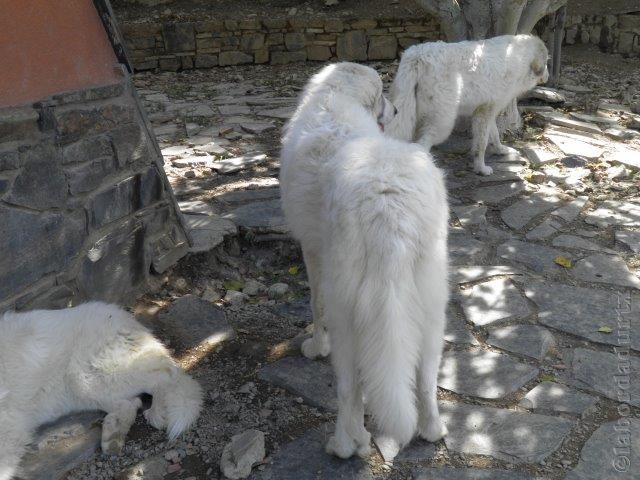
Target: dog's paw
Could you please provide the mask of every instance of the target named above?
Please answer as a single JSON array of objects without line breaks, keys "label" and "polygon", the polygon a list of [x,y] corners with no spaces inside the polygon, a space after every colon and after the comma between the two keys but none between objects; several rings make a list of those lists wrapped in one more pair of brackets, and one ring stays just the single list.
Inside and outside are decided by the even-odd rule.
[{"label": "dog's paw", "polygon": [[484,165],[479,167],[474,168],[475,173],[480,175],[487,176],[491,175],[493,172],[493,168],[488,166]]},{"label": "dog's paw", "polygon": [[118,415],[108,414],[103,421],[102,432],[101,447],[103,452],[108,455],[119,455],[125,444],[127,431],[123,431],[123,426]]},{"label": "dog's paw", "polygon": [[428,421],[426,426],[421,426],[418,433],[420,437],[430,442],[435,442],[443,438],[448,432],[445,426],[439,418]]},{"label": "dog's paw", "polygon": [[495,154],[498,155],[514,155],[520,153],[515,149],[511,147],[505,145],[501,145],[493,149]]},{"label": "dog's paw", "polygon": [[326,445],[325,449],[328,454],[336,456],[343,459],[348,459],[356,453],[356,445],[354,441],[350,438],[346,437],[341,441],[335,436],[337,435],[332,435],[329,439]]},{"label": "dog's paw", "polygon": [[313,337],[304,341],[301,346],[301,351],[303,355],[307,358],[311,359],[315,359],[321,357],[326,357],[330,352],[330,347],[327,341],[319,346],[317,341]]}]

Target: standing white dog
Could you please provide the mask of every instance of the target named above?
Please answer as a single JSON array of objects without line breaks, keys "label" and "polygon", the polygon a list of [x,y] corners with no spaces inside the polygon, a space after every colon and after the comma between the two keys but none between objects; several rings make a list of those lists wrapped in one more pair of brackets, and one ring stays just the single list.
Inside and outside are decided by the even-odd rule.
[{"label": "standing white dog", "polygon": [[200,386],[173,361],[165,347],[128,313],[116,306],[95,302],[64,310],[40,310],[23,313],[7,313],[0,317],[0,480],[7,480],[14,476],[25,447],[37,426],[74,411],[87,410],[101,410],[107,412],[102,428],[102,450],[112,454],[120,452],[141,402],[137,395],[144,393],[153,395],[152,407],[143,413],[151,425],[159,429],[166,429],[169,439],[175,438],[198,418],[202,403]]},{"label": "standing white dog", "polygon": [[417,141],[428,149],[445,141],[451,135],[457,116],[472,117],[472,151],[475,172],[482,175],[491,175],[492,168],[485,165],[484,156],[488,143],[493,153],[503,155],[515,151],[501,144],[496,118],[515,98],[548,79],[547,60],[548,54],[546,46],[539,38],[531,35],[506,35],[480,41],[465,41],[457,43],[434,42],[412,46],[403,53],[397,74],[391,88],[391,97],[400,112],[386,129],[390,134],[398,138]]},{"label": "standing white dog", "polygon": [[380,128],[391,119],[395,109],[383,96],[381,79],[373,69],[352,63],[339,63],[324,67],[307,85],[297,110],[288,124],[283,140],[281,174],[280,178],[284,213],[294,234],[301,243],[310,283],[315,332],[303,345],[303,354],[311,358],[331,354],[337,381],[339,409],[336,430],[327,445],[327,452],[346,458],[356,453],[363,456],[369,453],[370,435],[364,427],[363,395],[379,429],[401,445],[410,441],[417,428],[420,435],[431,442],[441,438],[445,431],[440,419],[436,398],[436,382],[441,353],[448,291],[447,280],[447,232],[448,210],[443,175],[423,148],[384,136]]}]

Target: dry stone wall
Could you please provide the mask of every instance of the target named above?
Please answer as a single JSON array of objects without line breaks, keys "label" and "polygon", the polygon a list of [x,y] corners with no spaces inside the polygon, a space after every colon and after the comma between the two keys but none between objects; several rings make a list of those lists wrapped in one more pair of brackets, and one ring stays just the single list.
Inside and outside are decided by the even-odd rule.
[{"label": "dry stone wall", "polygon": [[[304,61],[349,60],[354,61],[397,59],[402,51],[413,44],[442,39],[438,21],[431,16],[404,18],[311,18],[295,17],[263,18],[254,17],[242,20],[224,19],[212,19],[199,21],[125,22],[122,28],[136,70],[166,70],[171,71],[257,63],[285,64]],[[633,56],[640,55],[640,13],[615,15],[572,15],[567,18],[565,43],[594,43],[609,52]]]},{"label": "dry stone wall", "polygon": [[609,15],[599,16],[595,15],[575,16],[568,16],[566,20],[565,41],[568,44],[580,43],[585,44],[590,43],[598,46],[606,52],[618,53],[630,56],[640,56],[640,12],[635,14]]},{"label": "dry stone wall", "polygon": [[61,307],[89,299],[130,302],[135,292],[144,287],[152,271],[161,272],[187,252],[188,243],[179,222],[164,172],[155,161],[158,154],[134,99],[128,79],[120,84],[61,95],[27,106],[0,110],[0,311],[11,308]]},{"label": "dry stone wall", "polygon": [[396,59],[402,50],[414,44],[440,39],[440,33],[437,21],[430,17],[420,18],[364,19],[287,17],[279,18],[256,18],[241,20],[211,20],[192,22],[166,23],[123,23],[122,29],[136,70],[156,69],[174,71],[187,69],[258,63],[284,64],[303,61],[349,60],[354,61]]}]

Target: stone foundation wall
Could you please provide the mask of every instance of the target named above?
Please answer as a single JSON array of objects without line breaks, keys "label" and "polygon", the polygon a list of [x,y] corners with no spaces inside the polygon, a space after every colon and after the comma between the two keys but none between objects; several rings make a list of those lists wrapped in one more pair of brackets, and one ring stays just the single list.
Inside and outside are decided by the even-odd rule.
[{"label": "stone foundation wall", "polygon": [[613,53],[618,53],[631,56],[640,56],[640,14],[623,14],[625,15],[585,16],[568,16],[566,20],[565,37],[565,43],[569,44],[582,43],[591,43],[598,46],[605,51]]},{"label": "stone foundation wall", "polygon": [[166,176],[156,161],[159,154],[134,99],[129,79],[120,84],[56,96],[29,106],[0,109],[0,310],[66,306],[89,298],[130,303],[136,292],[145,286],[153,270],[161,272],[188,251],[188,243],[176,215],[175,202],[167,187]]},{"label": "stone foundation wall", "polygon": [[431,17],[403,19],[355,19],[290,17],[286,18],[255,18],[243,20],[212,20],[196,22],[164,23],[124,23],[121,28],[136,70],[156,69],[174,71],[186,69],[257,63],[284,64],[301,61],[351,60],[356,61],[391,59],[397,58],[402,50],[413,44],[440,39],[440,33],[437,21]]}]

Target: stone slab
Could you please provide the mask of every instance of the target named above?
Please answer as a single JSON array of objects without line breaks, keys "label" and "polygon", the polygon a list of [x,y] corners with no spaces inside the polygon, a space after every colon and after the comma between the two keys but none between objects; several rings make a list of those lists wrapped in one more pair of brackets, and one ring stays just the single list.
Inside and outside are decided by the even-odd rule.
[{"label": "stone slab", "polygon": [[528,240],[540,240],[545,239],[553,235],[561,229],[563,225],[560,221],[552,216],[550,216],[543,221],[537,226],[529,231],[524,237]]},{"label": "stone slab", "polygon": [[341,480],[373,480],[374,477],[367,463],[358,457],[353,457],[348,460],[339,459],[326,453],[325,446],[332,433],[333,425],[326,424],[308,431],[298,438],[282,446],[282,448],[271,457],[271,463],[262,471],[255,471],[248,479],[253,480],[318,480],[322,479]]},{"label": "stone slab", "polygon": [[534,244],[517,240],[511,240],[498,246],[497,255],[501,258],[515,262],[522,263],[534,271],[539,273],[554,272],[558,272],[561,267],[555,264],[554,260],[557,256],[561,255],[571,259],[571,256],[565,252],[541,245]]},{"label": "stone slab", "polygon": [[485,214],[486,216],[487,207],[483,205],[461,205],[451,207],[451,209],[462,225],[467,226],[475,225],[485,223],[486,221]]},{"label": "stone slab", "polygon": [[468,329],[466,326],[463,316],[459,313],[457,308],[455,308],[450,304],[447,313],[447,321],[445,329],[444,338],[446,342],[458,344],[463,344],[478,345],[479,343]]},{"label": "stone slab", "polygon": [[433,459],[436,454],[436,449],[434,444],[425,440],[417,438],[414,438],[409,445],[402,448],[394,459],[394,463],[417,463],[427,461]]},{"label": "stone slab", "polygon": [[258,371],[258,378],[285,389],[294,395],[302,397],[304,401],[310,405],[333,412],[337,412],[337,401],[332,366],[326,361],[311,360],[304,357],[286,357],[267,365]]},{"label": "stone slab", "polygon": [[285,106],[287,107],[278,107],[280,108],[262,110],[257,112],[257,115],[266,117],[282,119],[287,120],[292,116],[295,111],[295,107]]},{"label": "stone slab", "polygon": [[532,313],[526,300],[508,279],[495,279],[490,281],[474,285],[471,289],[465,290],[461,296],[461,302],[466,318],[475,325],[483,326],[496,322],[522,318]]},{"label": "stone slab", "polygon": [[512,325],[492,330],[487,339],[487,343],[502,349],[538,360],[542,360],[555,343],[553,335],[546,329],[542,327],[534,325]]},{"label": "stone slab", "polygon": [[580,196],[571,201],[565,205],[556,210],[552,213],[553,215],[561,218],[567,222],[571,222],[576,219],[581,212],[589,198],[585,196]]},{"label": "stone slab", "polygon": [[640,169],[640,151],[636,150],[626,149],[624,150],[620,150],[606,156],[604,160],[617,164],[624,165],[632,170],[636,171]]},{"label": "stone slab", "polygon": [[541,383],[528,392],[525,396],[518,404],[522,407],[533,411],[537,413],[564,413],[576,415],[581,415],[592,408],[595,405],[597,398],[561,384],[548,381]]},{"label": "stone slab", "polygon": [[21,477],[26,479],[39,480],[56,480],[65,478],[66,473],[75,467],[91,459],[100,449],[102,428],[101,423],[104,414],[97,412],[83,412],[65,416],[51,423],[39,427],[21,462]]},{"label": "stone slab", "polygon": [[212,163],[211,167],[219,173],[226,174],[234,173],[245,169],[249,167],[263,162],[267,159],[267,155],[259,153],[257,154],[249,154],[237,157],[230,158]]},{"label": "stone slab", "polygon": [[602,254],[600,253],[591,255],[576,262],[574,267],[571,271],[572,275],[577,279],[588,282],[602,283],[640,289],[640,279],[634,273],[630,271],[624,260],[621,256]]},{"label": "stone slab", "polygon": [[613,400],[635,406],[640,408],[640,384],[636,380],[640,374],[640,358],[631,356],[623,353],[618,354],[578,348],[573,351],[569,364],[572,380],[578,387],[598,393]]},{"label": "stone slab", "polygon": [[605,250],[603,247],[583,238],[577,236],[564,234],[560,235],[553,239],[552,244],[553,246],[563,248],[577,249],[593,251],[600,251]]},{"label": "stone slab", "polygon": [[556,195],[546,192],[535,193],[528,197],[522,199],[501,211],[501,217],[506,224],[513,229],[518,230],[524,227],[536,216],[554,209],[559,205],[560,200]]},{"label": "stone slab", "polygon": [[516,391],[526,383],[538,376],[538,369],[529,365],[516,361],[510,356],[474,348],[468,351],[448,351],[443,354],[439,375],[438,386],[462,395],[468,395],[488,399],[495,399],[502,398]]},{"label": "stone slab", "polygon": [[227,235],[234,235],[238,232],[235,224],[229,220],[216,215],[184,214],[183,217],[192,240],[192,245],[189,252],[196,253],[209,251],[221,244]]},{"label": "stone slab", "polygon": [[564,103],[566,100],[565,96],[556,90],[551,88],[538,86],[528,92],[523,96],[526,98],[533,98],[545,101],[545,102],[554,104],[559,103]]},{"label": "stone slab", "polygon": [[[616,308],[620,311],[623,319],[631,322],[631,331],[640,331],[640,317],[632,312],[626,312],[623,307],[627,304],[627,295],[620,296],[614,292],[565,285],[552,282],[528,282],[525,287],[525,295],[538,305],[538,321],[542,324],[567,333],[581,337],[594,342],[612,345],[618,345],[618,338],[615,332],[619,318]],[[636,335],[631,335],[631,345],[633,349],[640,350],[640,338]],[[607,326],[613,329],[615,333],[605,334],[597,331],[603,326]]]},{"label": "stone slab", "polygon": [[623,418],[618,420],[606,423],[599,427],[585,444],[580,454],[577,466],[566,476],[564,480],[632,480],[637,479],[638,471],[638,465],[640,461],[640,419],[634,418]]},{"label": "stone slab", "polygon": [[523,191],[525,187],[523,182],[511,182],[509,183],[489,186],[478,188],[473,195],[474,200],[483,202],[489,205],[495,205],[506,199],[517,195]]},{"label": "stone slab", "polygon": [[234,329],[230,326],[222,309],[194,295],[189,294],[179,298],[170,305],[168,309],[157,316],[157,324],[174,340],[183,348],[191,348],[201,345],[216,345],[234,339],[236,335]]},{"label": "stone slab", "polygon": [[562,418],[514,411],[505,409],[448,402],[440,402],[441,417],[449,432],[444,438],[448,451],[492,456],[497,459],[513,463],[538,463],[548,457],[559,447],[573,425],[572,421]]},{"label": "stone slab", "polygon": [[615,238],[616,242],[626,245],[629,249],[635,253],[640,253],[640,231],[620,230],[615,232]]},{"label": "stone slab", "polygon": [[469,235],[465,234],[451,234],[449,237],[449,247],[450,263],[453,265],[460,265],[481,263],[486,258],[489,253],[489,246],[481,241],[475,239]]},{"label": "stone slab", "polygon": [[524,149],[525,154],[530,163],[533,167],[537,167],[549,163],[554,162],[560,159],[561,155],[544,148],[542,148],[536,145],[532,145]]},{"label": "stone slab", "polygon": [[623,226],[635,226],[640,225],[640,204],[631,202],[617,201],[612,200],[603,202],[596,210],[588,213],[585,217],[585,222],[589,224],[596,225],[602,227],[606,227],[610,225]]},{"label": "stone slab", "polygon": [[183,214],[204,215],[208,216],[212,216],[216,214],[212,206],[204,202],[197,200],[192,201],[179,201],[178,204],[180,210]]},{"label": "stone slab", "polygon": [[279,198],[270,201],[256,202],[241,206],[224,215],[224,218],[231,220],[237,225],[244,228],[271,231],[282,233],[287,231],[286,223]]},{"label": "stone slab", "polygon": [[544,137],[554,144],[566,155],[578,155],[590,159],[597,159],[604,153],[603,149],[585,142],[563,135],[551,134],[545,134]]}]

